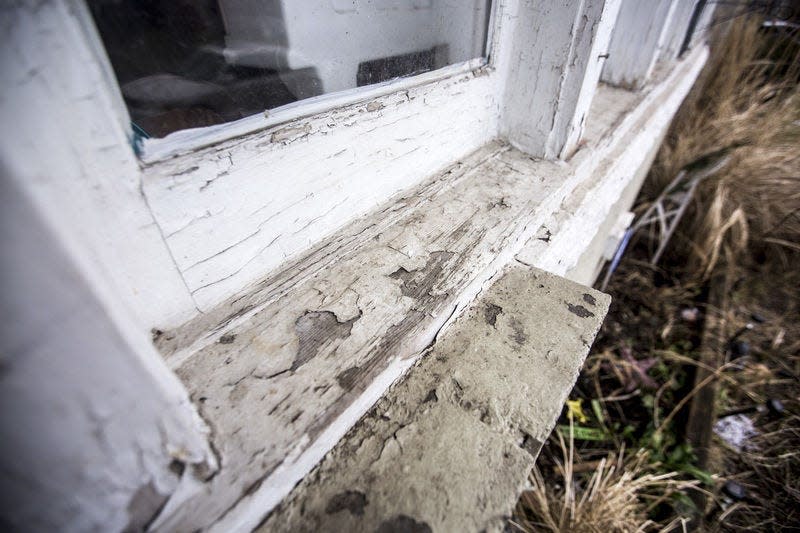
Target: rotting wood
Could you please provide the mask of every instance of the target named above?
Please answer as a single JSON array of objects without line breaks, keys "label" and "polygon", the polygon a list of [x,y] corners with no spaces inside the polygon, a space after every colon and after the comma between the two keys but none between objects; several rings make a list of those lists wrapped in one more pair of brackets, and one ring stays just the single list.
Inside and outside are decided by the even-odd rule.
[{"label": "rotting wood", "polygon": [[[643,130],[642,117],[658,117],[655,127],[662,131],[708,53],[702,50],[672,74],[665,86],[646,96],[629,118],[619,122],[618,137],[601,141],[597,148],[580,151],[568,164],[536,160],[495,142],[372,214],[343,229],[294,264],[180,329],[166,332],[157,339],[169,362],[187,385],[204,418],[214,430],[214,442],[222,459],[222,471],[203,487],[206,496],[194,498],[156,525],[167,528],[177,525],[207,526],[225,512],[215,529],[251,527],[291,489],[431,343],[441,328],[480,292],[484,284],[527,243],[534,241],[540,247],[570,248],[568,253],[557,252],[560,259],[578,257],[588,236],[555,230],[549,243],[535,239],[542,227],[579,182],[593,182],[600,172],[615,176],[611,192],[628,181],[630,160],[619,168],[605,159],[620,157],[619,150],[638,152],[642,146],[624,141],[626,135],[651,137],[650,122]],[[291,372],[299,347],[297,320],[307,312],[328,312],[331,326],[355,319],[347,336],[338,326],[336,338],[318,338],[316,355]],[[514,335],[522,342],[528,333],[517,328]],[[574,259],[568,259],[555,269],[566,268]],[[600,197],[585,206],[595,210]],[[591,186],[580,195],[593,194]]]},{"label": "rotting wood", "polygon": [[[731,284],[727,275],[721,274],[709,280],[709,292],[701,341],[700,359],[694,368],[693,395],[689,407],[685,430],[685,437],[697,457],[697,467],[704,470],[708,466],[710,445],[713,434],[713,428],[716,418],[716,400],[718,388],[718,380],[713,378],[713,373],[724,364],[727,355],[725,311],[728,307]],[[692,525],[693,530],[698,528],[706,506],[707,496],[703,491],[693,491],[691,495],[697,510]]]}]

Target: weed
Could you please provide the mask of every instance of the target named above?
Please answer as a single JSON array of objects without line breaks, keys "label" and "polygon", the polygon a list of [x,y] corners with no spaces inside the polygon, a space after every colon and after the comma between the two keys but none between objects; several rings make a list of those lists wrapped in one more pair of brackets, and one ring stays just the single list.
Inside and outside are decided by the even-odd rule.
[{"label": "weed", "polygon": [[685,523],[686,519],[676,518],[667,524],[660,524],[648,517],[649,512],[671,498],[684,495],[686,491],[697,487],[698,482],[677,480],[675,473],[659,473],[654,470],[654,462],[643,449],[626,458],[623,448],[616,457],[612,456],[602,458],[592,472],[585,474],[575,474],[575,454],[572,430],[567,445],[561,433],[557,432],[564,460],[557,466],[561,477],[558,489],[545,481],[539,469],[535,468],[530,479],[532,487],[521,497],[517,519],[513,523],[519,530],[529,532],[538,531],[582,533],[640,532],[649,531],[668,531],[677,525]]}]

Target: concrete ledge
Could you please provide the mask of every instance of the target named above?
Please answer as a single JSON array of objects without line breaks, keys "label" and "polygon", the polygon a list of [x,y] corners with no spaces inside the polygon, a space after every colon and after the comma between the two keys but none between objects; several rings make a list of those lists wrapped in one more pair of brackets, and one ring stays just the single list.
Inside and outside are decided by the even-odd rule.
[{"label": "concrete ledge", "polygon": [[517,264],[506,271],[445,334],[410,372],[408,378],[392,388],[285,500],[258,531],[459,531],[501,530],[512,510],[542,444],[551,431],[611,301],[608,296],[559,277]]}]

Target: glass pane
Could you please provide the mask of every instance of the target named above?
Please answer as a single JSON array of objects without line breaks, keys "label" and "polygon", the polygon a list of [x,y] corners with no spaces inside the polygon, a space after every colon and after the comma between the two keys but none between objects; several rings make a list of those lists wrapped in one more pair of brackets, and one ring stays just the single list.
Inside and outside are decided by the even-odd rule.
[{"label": "glass pane", "polygon": [[137,131],[159,138],[173,131],[228,122],[309,97],[412,75],[484,56],[491,0],[88,0]]}]

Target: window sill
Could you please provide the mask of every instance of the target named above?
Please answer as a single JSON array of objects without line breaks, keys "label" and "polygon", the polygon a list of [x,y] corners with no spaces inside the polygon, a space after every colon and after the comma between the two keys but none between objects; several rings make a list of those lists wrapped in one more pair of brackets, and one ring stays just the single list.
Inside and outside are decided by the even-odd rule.
[{"label": "window sill", "polygon": [[[504,267],[516,261],[562,275],[595,258],[586,255],[605,220],[612,216],[622,194],[643,173],[672,118],[705,61],[708,51],[700,46],[656,83],[612,114],[599,107],[590,116],[589,142],[567,162],[537,160],[500,142],[491,143],[369,215],[339,231],[290,266],[183,327],[161,335],[160,349],[187,387],[200,412],[214,430],[212,441],[221,458],[222,470],[181,507],[160,517],[155,526],[188,529],[207,527],[223,516],[216,526],[220,531],[255,527],[420,356]],[[599,96],[598,107],[610,100]]]}]

